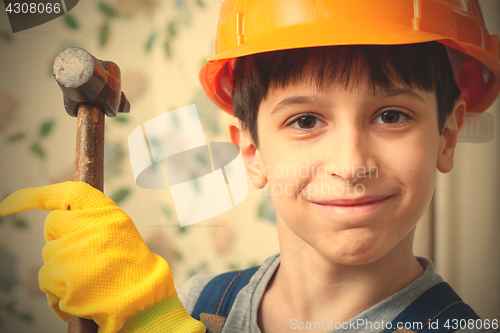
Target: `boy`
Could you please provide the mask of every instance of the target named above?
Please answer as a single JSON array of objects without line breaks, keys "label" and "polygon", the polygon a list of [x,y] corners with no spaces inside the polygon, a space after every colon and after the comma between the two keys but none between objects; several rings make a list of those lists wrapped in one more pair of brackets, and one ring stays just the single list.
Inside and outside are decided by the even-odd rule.
[{"label": "boy", "polygon": [[[130,219],[108,200],[88,187],[71,183],[26,191],[8,198],[0,207],[2,215],[29,208],[62,209],[46,219],[46,264],[40,274],[41,289],[48,293],[51,306],[63,319],[66,313],[93,318],[104,332],[126,331],[157,332],[196,332],[204,329],[184,313],[178,299],[195,319],[200,319],[211,332],[287,332],[302,328],[309,331],[402,332],[428,332],[473,331],[480,326],[493,332],[495,323],[484,324],[434,272],[432,262],[412,256],[412,244],[415,226],[431,199],[435,183],[435,171],[448,172],[453,168],[453,153],[466,111],[482,112],[497,98],[500,65],[493,38],[481,36],[489,41],[488,48],[472,44],[474,38],[458,34],[481,23],[478,3],[471,1],[457,9],[455,2],[417,1],[303,1],[236,1],[222,0],[215,57],[199,72],[205,92],[219,107],[239,118],[231,128],[231,139],[239,145],[253,186],[261,188],[268,184],[276,208],[280,254],[267,259],[260,268],[223,276],[195,276],[175,294],[167,264],[146,250]],[[93,272],[76,272],[60,253],[79,241],[76,262],[95,261]],[[477,72],[486,73],[483,81],[476,81]],[[450,21],[438,25],[435,21],[450,16]],[[89,226],[83,230],[74,230],[76,223]],[[472,324],[461,330],[460,319]]]}]

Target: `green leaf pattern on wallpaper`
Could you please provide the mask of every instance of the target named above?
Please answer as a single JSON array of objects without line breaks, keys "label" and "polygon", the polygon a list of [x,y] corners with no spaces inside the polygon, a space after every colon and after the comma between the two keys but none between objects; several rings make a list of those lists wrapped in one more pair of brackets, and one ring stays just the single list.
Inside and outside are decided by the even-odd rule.
[{"label": "green leaf pattern on wallpaper", "polygon": [[52,132],[56,124],[55,119],[47,119],[43,120],[37,125],[26,128],[21,130],[17,129],[11,132],[10,128],[20,124],[19,111],[22,105],[21,98],[10,92],[6,91],[0,91],[0,135],[7,144],[24,144],[28,152],[37,158],[43,160],[46,156],[45,142]]},{"label": "green leaf pattern on wallpaper", "polygon": [[[15,295],[15,290],[22,284],[19,276],[18,261],[10,252],[7,248],[0,246],[0,295],[1,293],[0,302],[0,331],[3,325],[3,322],[9,318],[28,324],[34,321],[33,314],[28,310],[18,310],[18,301]],[[15,223],[20,223],[20,221],[15,221]]]},{"label": "green leaf pattern on wallpaper", "polygon": [[[117,20],[131,20],[142,14],[151,19],[159,10],[168,10],[173,12],[169,19],[165,22],[163,27],[151,27],[151,31],[148,35],[144,37],[144,48],[145,52],[149,52],[158,44],[157,41],[161,41],[163,51],[167,59],[172,59],[174,56],[175,41],[179,34],[179,31],[187,28],[191,25],[193,13],[197,10],[203,10],[205,6],[204,0],[177,0],[160,2],[160,0],[118,0],[116,1],[100,1],[96,3],[97,11],[102,17],[102,22],[98,30],[97,39],[100,46],[105,48],[113,38],[113,22]],[[78,18],[73,15],[65,14],[65,20],[66,26],[73,31],[79,28]],[[8,41],[8,35],[3,38]]]},{"label": "green leaf pattern on wallpaper", "polygon": [[262,199],[258,207],[258,212],[257,214],[258,218],[265,220],[270,223],[275,224],[276,222],[276,212],[271,197],[268,195],[262,197]]}]

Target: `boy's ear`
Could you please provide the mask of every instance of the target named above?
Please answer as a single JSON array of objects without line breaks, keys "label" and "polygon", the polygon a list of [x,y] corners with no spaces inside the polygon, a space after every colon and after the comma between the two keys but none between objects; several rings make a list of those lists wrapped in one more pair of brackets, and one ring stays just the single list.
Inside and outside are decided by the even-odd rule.
[{"label": "boy's ear", "polygon": [[267,182],[267,178],[264,173],[264,165],[263,165],[259,149],[254,144],[248,130],[244,129],[242,123],[234,116],[230,121],[229,129],[232,142],[239,146],[241,151],[245,166],[253,187],[259,189],[263,188]]},{"label": "boy's ear", "polygon": [[454,162],[454,152],[458,138],[458,134],[463,124],[466,110],[466,102],[461,98],[455,102],[453,112],[447,119],[442,133],[440,137],[440,141],[437,164],[437,167],[440,172],[446,173],[452,170]]}]

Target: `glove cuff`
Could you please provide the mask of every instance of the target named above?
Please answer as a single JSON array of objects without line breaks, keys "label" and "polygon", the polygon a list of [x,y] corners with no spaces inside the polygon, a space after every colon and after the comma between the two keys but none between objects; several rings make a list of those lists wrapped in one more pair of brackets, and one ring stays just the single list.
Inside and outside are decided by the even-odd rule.
[{"label": "glove cuff", "polygon": [[125,322],[123,327],[118,333],[134,333],[157,332],[175,332],[198,333],[206,333],[205,327],[201,322],[196,320],[189,315],[176,295],[174,295],[159,302],[128,318]]}]

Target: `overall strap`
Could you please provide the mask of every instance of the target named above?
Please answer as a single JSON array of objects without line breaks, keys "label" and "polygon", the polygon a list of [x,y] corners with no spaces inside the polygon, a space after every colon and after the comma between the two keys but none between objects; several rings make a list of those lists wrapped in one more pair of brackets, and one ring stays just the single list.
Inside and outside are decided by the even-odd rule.
[{"label": "overall strap", "polygon": [[253,275],[260,267],[254,267],[241,271],[234,271],[225,273],[217,276],[210,280],[201,292],[191,314],[192,317],[202,322],[207,329],[207,332],[216,333],[220,333],[227,318],[238,293],[241,289],[247,285]]},{"label": "overall strap", "polygon": [[445,333],[452,332],[460,328],[460,322],[462,319],[462,327],[470,319],[475,320],[481,318],[472,310],[473,309],[462,301],[462,300],[446,282],[441,282],[426,291],[412,303],[391,322],[392,326],[388,325],[384,333],[410,333],[417,332],[422,333],[426,332],[441,333]]}]

